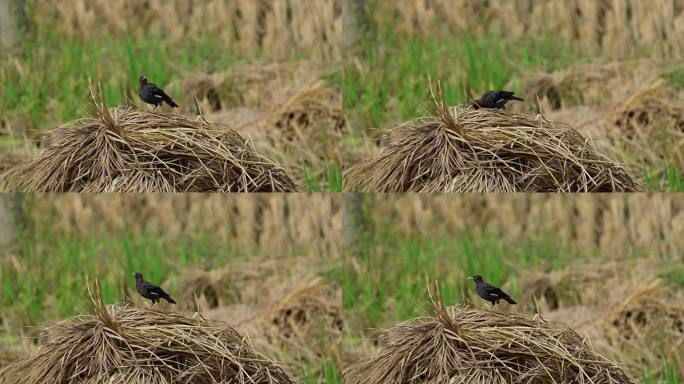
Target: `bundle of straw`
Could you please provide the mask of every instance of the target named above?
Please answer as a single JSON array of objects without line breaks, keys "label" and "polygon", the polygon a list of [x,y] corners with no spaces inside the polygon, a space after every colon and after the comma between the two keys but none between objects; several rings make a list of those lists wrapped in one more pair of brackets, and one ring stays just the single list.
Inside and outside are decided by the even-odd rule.
[{"label": "bundle of straw", "polygon": [[591,345],[570,328],[562,324],[546,321],[538,315],[506,314],[460,307],[445,307],[434,304],[433,316],[414,319],[391,328],[387,331],[388,341],[376,355],[353,364],[344,372],[345,382],[359,384],[383,384],[387,383],[422,384],[450,383],[489,384],[531,383],[622,384],[635,383],[617,364],[593,350]]},{"label": "bundle of straw", "polygon": [[642,187],[622,164],[598,152],[590,140],[565,124],[548,121],[542,116],[484,109],[475,109],[468,105],[448,108],[440,92],[434,103],[434,116],[417,119],[389,130],[390,143],[382,149],[376,157],[354,164],[345,174],[345,188],[350,191],[371,192],[562,192],[638,191]]},{"label": "bundle of straw", "polygon": [[123,305],[106,306],[99,296],[93,299],[94,315],[76,317],[48,328],[49,341],[34,354],[9,365],[0,374],[0,383],[13,384],[32,384],[45,383],[66,384],[105,383],[120,384],[229,383],[274,384],[294,382],[277,363],[255,351],[249,341],[227,325],[208,321],[198,315],[192,316],[182,313],[130,307]]},{"label": "bundle of straw", "polygon": [[201,117],[193,118],[186,116],[137,110],[130,107],[107,108],[101,98],[93,97],[96,114],[95,118],[86,118],[56,129],[51,132],[48,146],[35,158],[15,166],[0,177],[0,189],[21,192],[275,192],[291,192],[300,190],[300,185],[291,174],[279,165],[259,154],[251,143],[227,126],[208,122]]}]

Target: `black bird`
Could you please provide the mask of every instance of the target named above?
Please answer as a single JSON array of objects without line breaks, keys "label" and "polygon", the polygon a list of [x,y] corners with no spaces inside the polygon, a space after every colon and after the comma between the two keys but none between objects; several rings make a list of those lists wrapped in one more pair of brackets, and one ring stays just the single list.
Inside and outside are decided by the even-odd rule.
[{"label": "black bird", "polygon": [[523,99],[518,97],[514,96],[514,92],[504,91],[490,91],[485,92],[480,99],[474,101],[472,105],[476,109],[484,108],[495,109],[505,109],[505,105],[508,101],[512,100],[523,101]]},{"label": "black bird", "polygon": [[166,102],[170,107],[179,107],[163,90],[152,83],[148,83],[146,76],[139,76],[139,97],[146,103],[154,105],[156,109],[162,102]]},{"label": "black bird", "polygon": [[149,299],[152,301],[153,305],[160,301],[162,298],[169,302],[169,303],[176,304],[176,302],[163,289],[148,282],[144,280],[143,275],[138,272],[134,273],[136,280],[136,288],[140,295],[147,299]]},{"label": "black bird", "polygon": [[492,302],[492,310],[497,303],[502,299],[506,301],[510,304],[517,304],[509,295],[504,292],[499,288],[493,286],[487,283],[483,279],[481,275],[476,275],[467,278],[474,280],[476,284],[476,291],[479,296],[487,301]]}]

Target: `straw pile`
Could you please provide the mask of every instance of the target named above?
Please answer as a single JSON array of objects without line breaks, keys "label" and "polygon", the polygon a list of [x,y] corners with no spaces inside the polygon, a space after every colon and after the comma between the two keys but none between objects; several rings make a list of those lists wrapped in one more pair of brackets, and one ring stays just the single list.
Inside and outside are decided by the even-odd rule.
[{"label": "straw pile", "polygon": [[27,343],[19,343],[3,342],[0,346],[0,369],[1,369],[15,361],[25,357],[29,354],[31,350],[31,346]]},{"label": "straw pile", "polygon": [[552,36],[555,43],[568,43],[578,52],[599,52],[605,56],[623,57],[638,53],[648,52],[649,56],[680,58],[684,56],[684,41],[680,38],[684,32],[684,13],[681,6],[681,0],[660,0],[647,2],[636,0],[622,1],[600,0],[591,1],[575,0],[555,0],[537,1],[533,0],[505,1],[433,0],[427,1],[400,0],[391,2],[373,2],[372,9],[368,14],[372,16],[380,29],[391,28],[406,34],[433,36],[441,30],[446,30],[453,34],[466,33],[470,36],[488,36],[505,34],[511,41],[518,42],[528,37]]},{"label": "straw pile", "polygon": [[270,321],[270,327],[264,324],[265,332],[274,345],[279,345],[297,355],[299,359],[315,361],[320,364],[330,357],[340,359],[339,345],[341,341],[343,326],[341,311],[342,294],[341,290],[324,283],[320,277],[310,277],[292,290],[279,300],[275,302],[267,317]]},{"label": "straw pile", "polygon": [[95,314],[73,318],[48,329],[49,340],[33,355],[11,364],[0,373],[0,382],[9,384],[20,383],[123,383],[129,384],[172,383],[293,383],[292,379],[273,361],[255,351],[249,341],[228,326],[209,322],[201,317],[180,313],[128,307],[124,305],[105,306],[101,299],[93,299]]},{"label": "straw pile", "polygon": [[315,273],[317,261],[309,258],[283,260],[252,261],[232,265],[228,268],[205,271],[196,270],[187,272],[180,280],[180,285],[183,289],[182,297],[194,300],[204,316],[228,322],[241,332],[253,338],[255,347],[291,367],[311,366],[320,367],[327,361],[341,361],[339,347],[342,334],[341,299],[341,289],[328,283]]},{"label": "straw pile", "polygon": [[375,356],[355,363],[344,372],[345,382],[358,384],[411,383],[487,383],[570,383],[617,384],[634,383],[617,364],[594,351],[590,344],[564,324],[546,321],[539,316],[499,313],[462,307],[445,308],[442,303],[434,304],[434,314],[430,317],[414,319],[390,328],[387,332],[388,341]]},{"label": "straw pile", "polygon": [[24,192],[260,192],[290,192],[299,190],[299,184],[285,169],[258,153],[250,142],[225,125],[208,122],[201,117],[194,119],[186,116],[144,111],[126,107],[107,108],[102,101],[95,99],[96,118],[86,118],[53,130],[48,146],[35,158],[13,168],[3,175],[0,184],[4,190]]},{"label": "straw pile", "polygon": [[391,129],[389,142],[376,157],[353,165],[345,174],[346,187],[348,191],[381,192],[599,192],[637,191],[641,189],[639,183],[622,164],[598,152],[592,142],[566,124],[546,120],[544,116],[482,109],[476,110],[469,105],[448,108],[441,95],[434,102],[435,113],[433,117],[420,118]]},{"label": "straw pile", "polygon": [[[637,375],[644,371],[661,371],[663,361],[680,362],[684,346],[684,308],[681,304],[684,300],[684,293],[679,286],[666,284],[659,276],[666,276],[672,266],[657,259],[637,259],[628,261],[602,262],[585,263],[550,272],[533,272],[522,281],[522,297],[538,297],[538,307],[545,312],[545,316],[551,319],[560,319],[595,340],[594,346],[613,356],[617,356],[633,374]],[[679,363],[679,371],[684,373],[684,366]]]},{"label": "straw pile", "polygon": [[[525,99],[532,101],[552,119],[571,121],[574,128],[595,140],[600,150],[620,160],[627,159],[650,171],[663,172],[665,167],[669,165],[679,168],[684,164],[682,149],[684,141],[684,92],[675,79],[682,65],[676,62],[652,60],[627,60],[625,61],[603,62],[580,65],[549,73],[533,73],[522,79],[521,86],[525,91]],[[515,105],[517,111],[531,106]]]},{"label": "straw pile", "polygon": [[53,34],[59,38],[77,38],[117,37],[144,38],[150,34],[162,36],[169,45],[190,38],[201,39],[208,36],[219,41],[238,55],[243,56],[263,52],[270,57],[280,58],[289,57],[294,53],[319,58],[339,58],[341,54],[340,38],[342,33],[341,16],[341,3],[337,0],[285,0],[271,1],[239,0],[177,0],[133,2],[128,0],[61,0],[49,5],[41,1],[29,0],[26,7],[32,11],[27,16],[27,22],[41,34]]},{"label": "straw pile", "polygon": [[337,67],[308,61],[297,61],[284,63],[254,64],[233,68],[224,72],[209,74],[196,73],[187,76],[182,83],[183,93],[190,112],[197,112],[197,105],[215,121],[229,121],[234,129],[251,137],[259,150],[273,158],[303,168],[322,169],[331,162],[339,162],[342,133],[341,95],[338,88],[322,80]]}]

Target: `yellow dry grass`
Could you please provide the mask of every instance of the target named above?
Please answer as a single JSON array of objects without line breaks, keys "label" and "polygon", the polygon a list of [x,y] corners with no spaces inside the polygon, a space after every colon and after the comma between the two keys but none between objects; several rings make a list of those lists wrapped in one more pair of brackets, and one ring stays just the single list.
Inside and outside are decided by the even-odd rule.
[{"label": "yellow dry grass", "polygon": [[[680,363],[684,348],[684,308],[681,304],[684,299],[683,292],[675,286],[667,284],[659,277],[671,268],[671,264],[652,259],[633,259],[611,262],[605,261],[601,262],[595,261],[574,265],[550,272],[528,272],[522,279],[521,296],[525,301],[536,297],[536,304],[546,318],[564,321],[592,339],[598,349],[618,358],[636,374],[645,366],[659,367],[664,360]],[[680,366],[680,371],[684,374],[684,366]]]},{"label": "yellow dry grass", "polygon": [[547,120],[542,114],[515,113],[484,109],[475,110],[468,104],[448,108],[438,87],[438,95],[434,96],[434,116],[422,117],[389,129],[388,134],[390,141],[376,156],[353,165],[345,171],[345,189],[355,192],[426,192],[431,193],[454,192],[631,192],[642,190],[641,186],[628,167],[598,151],[591,141],[566,124]]},{"label": "yellow dry grass", "polygon": [[0,382],[8,384],[19,383],[57,383],[74,384],[97,383],[137,383],[142,384],[161,383],[216,383],[257,384],[294,383],[293,379],[272,359],[256,351],[248,338],[242,335],[226,324],[207,320],[197,313],[186,313],[133,307],[125,305],[106,305],[98,292],[91,296],[92,314],[75,317],[59,323],[45,330],[47,341],[33,354],[10,364],[0,372]]},{"label": "yellow dry grass", "polygon": [[206,317],[227,322],[252,339],[258,349],[294,368],[303,365],[317,367],[328,361],[335,361],[341,366],[340,340],[342,333],[342,293],[340,288],[326,282],[318,275],[335,267],[334,260],[329,258],[301,257],[299,258],[255,260],[232,264],[216,270],[192,270],[182,274],[179,284],[182,290],[180,301],[196,301],[198,310]]},{"label": "yellow dry grass", "polygon": [[309,61],[295,61],[282,63],[252,64],[245,66],[238,66],[224,72],[209,74],[194,73],[186,76],[182,83],[187,106],[191,112],[197,112],[197,106],[212,120],[227,122],[239,132],[251,138],[258,149],[270,157],[295,166],[301,170],[308,169],[323,170],[326,166],[341,162],[340,150],[342,138],[342,98],[340,90],[322,79],[336,70],[337,65],[329,63],[325,65]]},{"label": "yellow dry grass", "polygon": [[319,366],[328,361],[335,361],[338,365],[342,364],[340,345],[342,334],[342,293],[340,288],[325,282],[318,274],[335,267],[334,260],[308,257],[284,260],[251,261],[233,264],[219,270],[192,271],[182,281],[185,296],[196,297],[198,308],[206,317],[230,323],[238,330],[252,338],[256,347],[290,366]]},{"label": "yellow dry grass", "polygon": [[533,238],[545,234],[552,234],[556,242],[566,245],[574,252],[582,255],[589,249],[617,258],[637,249],[652,257],[671,259],[680,257],[684,252],[684,200],[675,195],[658,195],[636,194],[609,196],[509,195],[503,198],[500,194],[482,195],[465,194],[456,198],[449,196],[398,195],[394,196],[364,195],[365,204],[372,207],[378,225],[392,225],[399,235],[440,236],[442,228],[452,234],[466,231],[474,236],[493,234],[503,240],[514,242],[518,239]]},{"label": "yellow dry grass", "polygon": [[[37,226],[37,231],[50,230],[65,236],[74,235],[98,236],[102,234],[127,232],[137,234],[147,231],[157,231],[161,237],[172,239],[187,233],[212,233],[218,241],[228,242],[237,249],[249,250],[255,254],[273,257],[287,254],[287,250],[307,250],[309,256],[322,255],[329,257],[341,256],[342,198],[338,194],[235,195],[228,198],[216,194],[200,195],[196,194],[178,195],[114,195],[56,194],[48,197],[34,196],[23,196],[25,204],[31,207],[29,213]],[[122,215],[121,212],[139,212],[138,215]]]},{"label": "yellow dry grass", "polygon": [[561,40],[568,41],[575,48],[581,51],[599,51],[608,56],[621,56],[638,51],[648,51],[657,56],[668,58],[680,58],[684,57],[684,12],[681,0],[656,0],[652,1],[632,0],[617,1],[609,0],[506,0],[473,2],[466,0],[430,0],[424,1],[399,0],[391,2],[374,1],[378,9],[374,14],[381,24],[396,26],[399,30],[407,33],[429,35],[437,28],[445,26],[452,32],[480,35],[493,32],[502,32],[514,40],[523,36],[534,36],[552,33]]},{"label": "yellow dry grass", "polygon": [[[168,1],[156,0],[141,2],[125,0],[63,0],[48,2],[32,0],[29,4],[34,13],[35,19],[49,21],[36,25],[70,37],[90,36],[98,34],[102,37],[112,34],[140,36],[151,32],[164,36],[170,41],[177,41],[193,35],[211,35],[238,53],[264,52],[273,57],[290,57],[293,51],[311,53],[313,58],[341,58],[340,46],[341,36],[341,4],[339,0],[172,0]],[[59,19],[58,23],[50,22]]]},{"label": "yellow dry grass", "polygon": [[595,350],[591,342],[563,323],[548,321],[538,314],[507,314],[464,307],[445,307],[440,298],[433,299],[431,315],[410,320],[387,329],[387,342],[372,356],[353,363],[344,373],[345,382],[365,384],[405,383],[465,383],[500,384],[520,382],[540,383],[617,384],[634,383],[620,365]]},{"label": "yellow dry grass", "polygon": [[620,61],[594,63],[576,66],[550,73],[532,73],[522,78],[521,86],[525,94],[526,104],[513,106],[514,110],[539,109],[545,112],[550,118],[567,122],[579,131],[595,140],[597,147],[620,160],[633,162],[643,168],[660,170],[664,164],[684,166],[684,90],[665,81],[666,76],[680,65],[676,62],[653,60],[624,60]]},{"label": "yellow dry grass", "polygon": [[0,175],[0,187],[7,191],[20,192],[286,192],[300,191],[300,184],[286,169],[257,152],[252,142],[225,125],[209,122],[200,116],[196,118],[184,115],[156,113],[129,107],[106,108],[101,94],[93,97],[94,117],[84,118],[52,130],[49,135],[50,143],[35,157],[21,163]]}]

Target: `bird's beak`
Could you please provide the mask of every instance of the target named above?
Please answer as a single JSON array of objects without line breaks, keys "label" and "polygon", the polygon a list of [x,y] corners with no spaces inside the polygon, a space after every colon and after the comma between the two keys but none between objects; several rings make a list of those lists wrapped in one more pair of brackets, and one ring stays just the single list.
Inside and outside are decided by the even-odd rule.
[{"label": "bird's beak", "polygon": [[467,278],[466,276],[466,279],[473,280],[473,277],[472,276],[468,276]]}]

